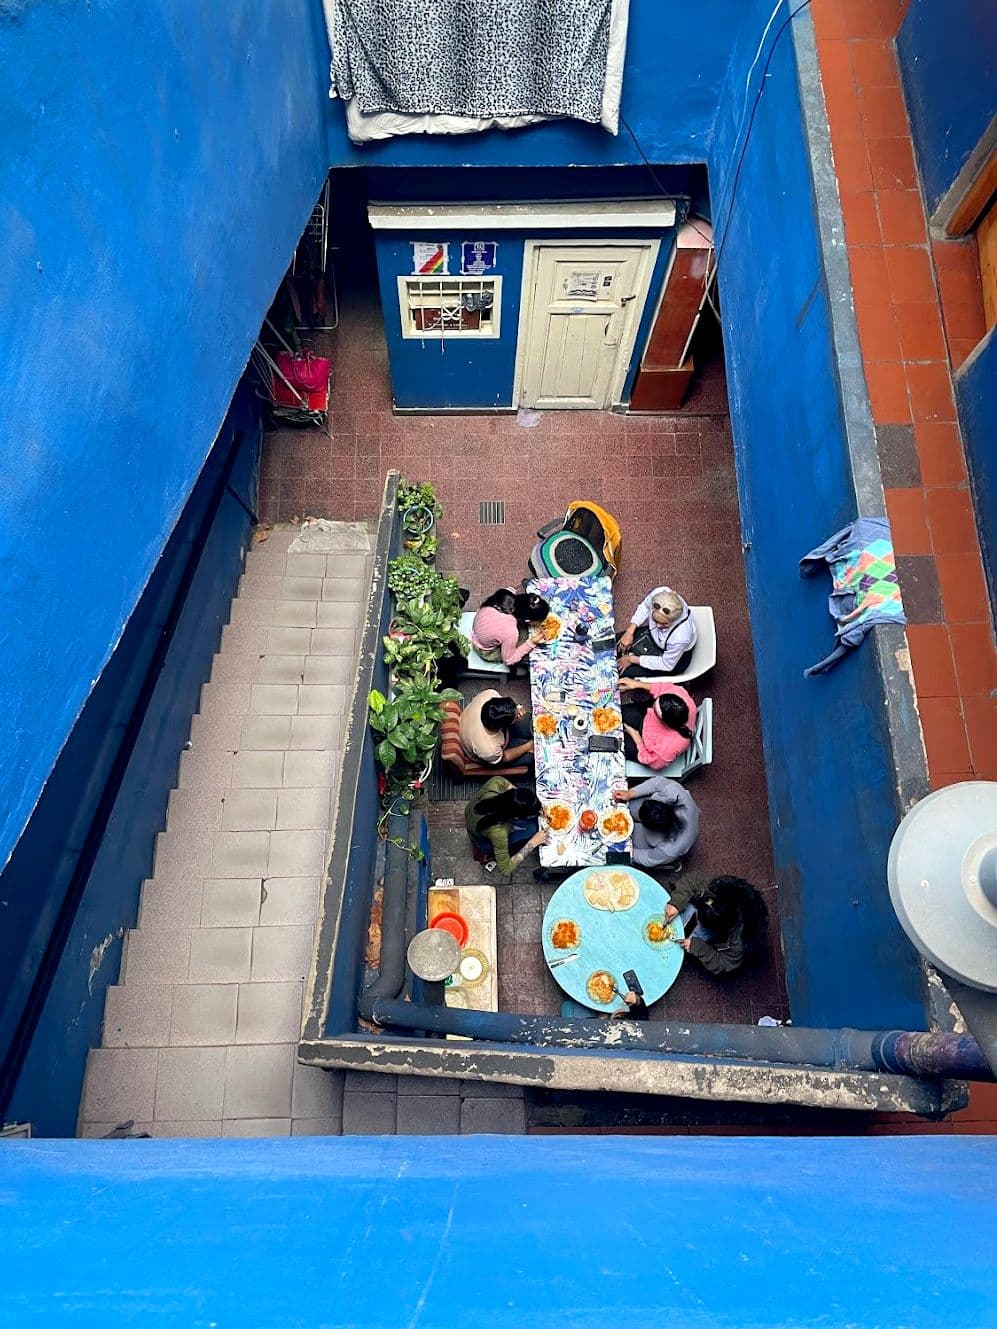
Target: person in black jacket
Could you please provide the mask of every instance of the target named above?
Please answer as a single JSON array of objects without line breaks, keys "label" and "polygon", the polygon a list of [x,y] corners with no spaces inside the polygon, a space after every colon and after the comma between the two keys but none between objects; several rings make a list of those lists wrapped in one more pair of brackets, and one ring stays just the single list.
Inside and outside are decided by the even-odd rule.
[{"label": "person in black jacket", "polygon": [[750,883],[735,876],[722,876],[706,880],[694,876],[666,886],[671,898],[664,915],[666,923],[692,905],[697,911],[698,923],[691,935],[677,943],[715,976],[721,977],[734,973],[763,950],[768,911],[760,892]]}]

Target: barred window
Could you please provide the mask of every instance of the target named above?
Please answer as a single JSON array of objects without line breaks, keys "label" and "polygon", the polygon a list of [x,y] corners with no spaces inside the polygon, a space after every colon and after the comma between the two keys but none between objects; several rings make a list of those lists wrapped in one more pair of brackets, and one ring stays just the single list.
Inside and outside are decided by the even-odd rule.
[{"label": "barred window", "polygon": [[402,276],[398,280],[402,335],[407,338],[451,336],[495,338],[499,336],[501,293],[501,277],[440,277]]}]

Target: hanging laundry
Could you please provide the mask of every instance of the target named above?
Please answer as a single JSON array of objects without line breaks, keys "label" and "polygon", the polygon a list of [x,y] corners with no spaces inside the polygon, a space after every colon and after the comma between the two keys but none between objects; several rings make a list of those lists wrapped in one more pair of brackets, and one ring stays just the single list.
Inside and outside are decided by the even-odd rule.
[{"label": "hanging laundry", "polygon": [[800,563],[801,576],[811,576],[825,564],[832,575],[833,589],[828,602],[830,612],[836,623],[836,647],[827,657],[804,671],[805,677],[828,671],[850,650],[858,646],[872,627],[881,623],[906,624],[897,575],[889,521],[880,517],[863,517],[847,526],[805,556]]},{"label": "hanging laundry", "polygon": [[422,0],[323,0],[332,58],[330,95],[345,100],[349,136],[357,143],[407,133],[467,133],[494,127],[514,128],[546,119],[568,117],[604,126],[610,133],[617,134],[629,0],[482,0],[470,6],[466,0],[441,0],[429,6]]}]

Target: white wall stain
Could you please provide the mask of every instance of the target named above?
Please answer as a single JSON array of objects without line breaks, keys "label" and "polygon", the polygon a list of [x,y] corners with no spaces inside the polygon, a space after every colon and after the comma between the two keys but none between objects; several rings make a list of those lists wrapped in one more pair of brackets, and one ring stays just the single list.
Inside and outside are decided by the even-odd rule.
[{"label": "white wall stain", "polygon": [[115,931],[109,933],[95,946],[91,952],[88,980],[88,992],[92,997],[93,991],[93,982],[102,964],[107,951],[114,941],[123,937],[125,929],[122,925]]}]

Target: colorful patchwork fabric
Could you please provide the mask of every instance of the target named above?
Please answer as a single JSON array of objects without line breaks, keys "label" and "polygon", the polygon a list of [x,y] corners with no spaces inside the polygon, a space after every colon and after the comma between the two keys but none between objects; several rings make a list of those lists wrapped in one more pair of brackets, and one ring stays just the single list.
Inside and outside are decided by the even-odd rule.
[{"label": "colorful patchwork fabric", "polygon": [[801,576],[811,575],[822,565],[831,571],[833,589],[829,599],[829,610],[836,623],[837,646],[830,655],[805,671],[805,676],[825,672],[861,642],[870,628],[880,623],[906,623],[895,563],[891,534],[887,520],[879,517],[859,519],[841,530],[802,559],[800,566]]}]

